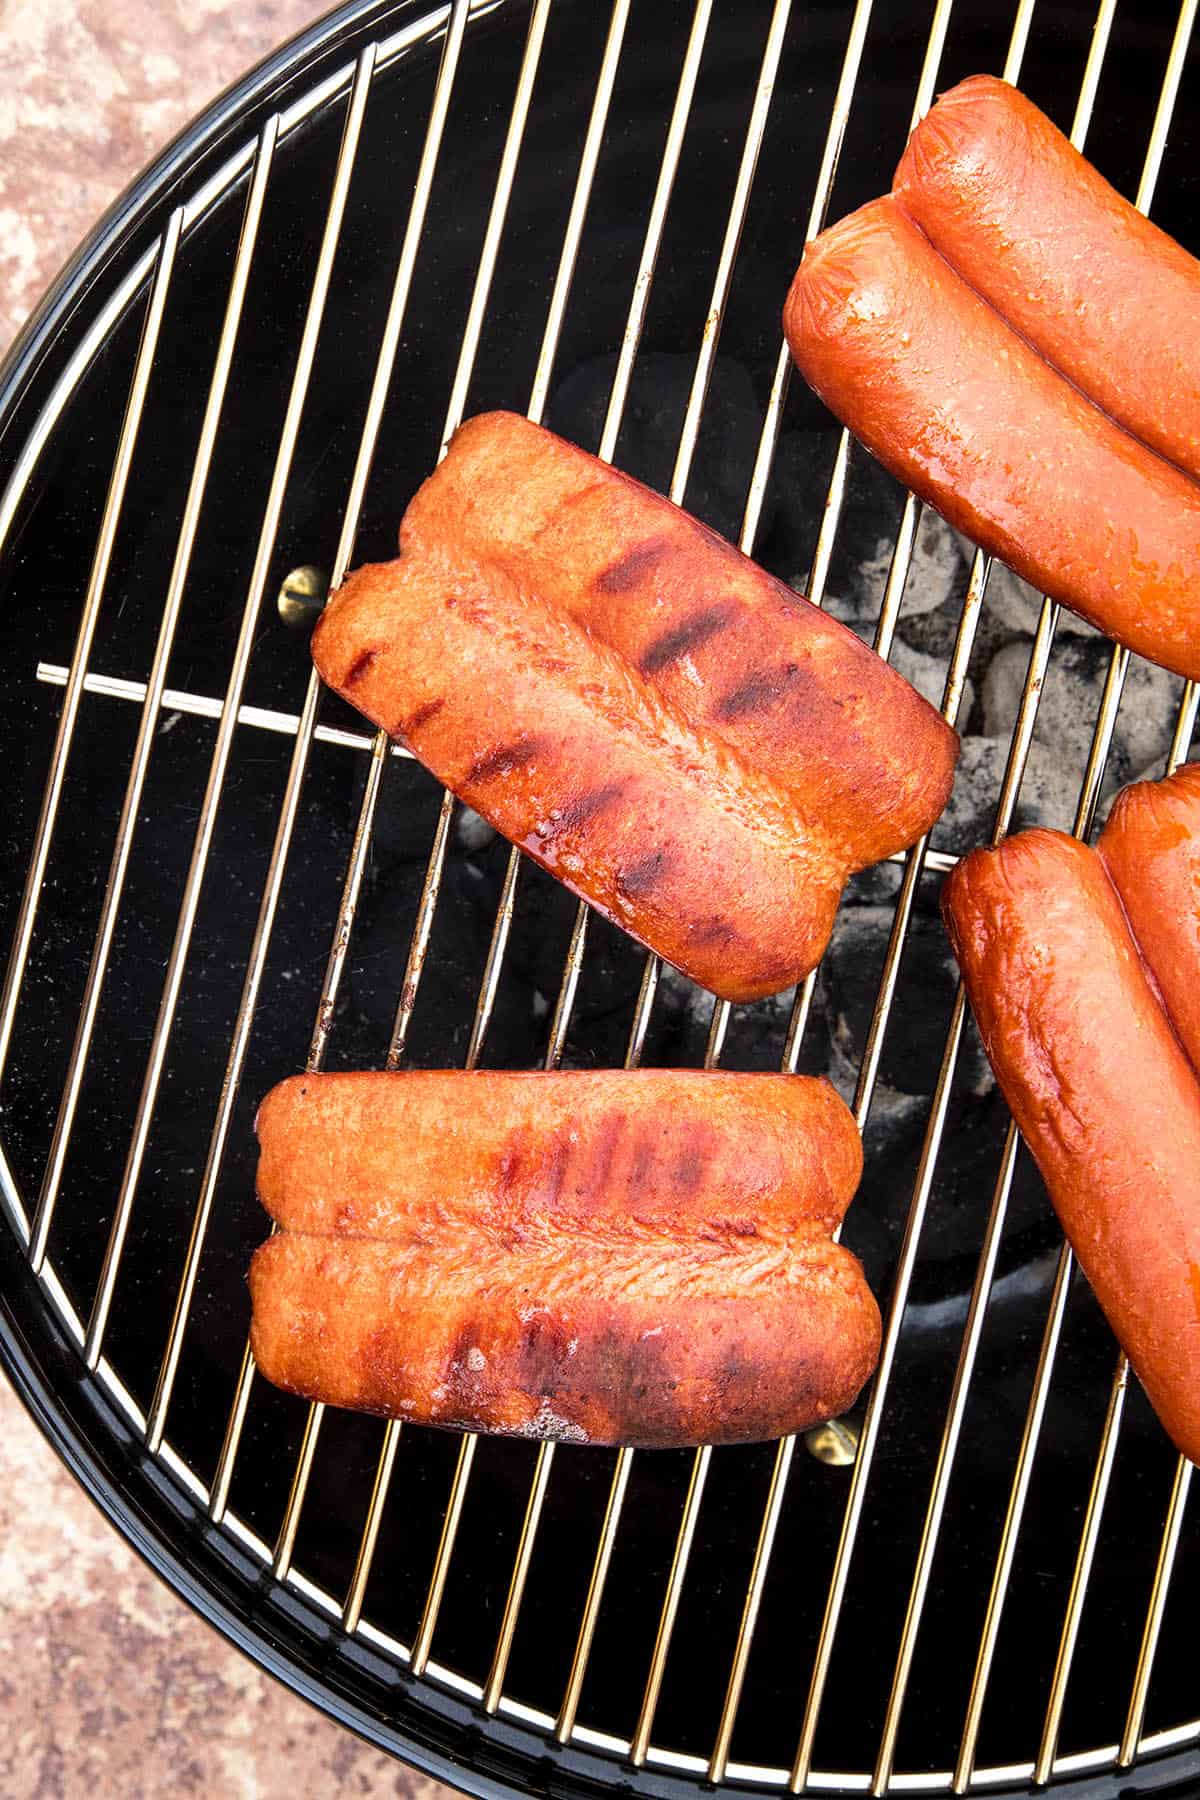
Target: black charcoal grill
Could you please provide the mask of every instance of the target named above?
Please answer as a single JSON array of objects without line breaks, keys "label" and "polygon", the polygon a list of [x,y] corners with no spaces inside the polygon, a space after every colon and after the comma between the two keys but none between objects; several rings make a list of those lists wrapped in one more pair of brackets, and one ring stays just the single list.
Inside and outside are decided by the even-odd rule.
[{"label": "black charcoal grill", "polygon": [[[1117,783],[1187,755],[1198,697],[1039,600],[895,487],[789,375],[778,314],[806,234],[886,186],[910,124],[941,87],[982,68],[1018,79],[1112,178],[1193,249],[1200,249],[1200,47],[1191,47],[1197,2],[1024,0],[1011,7],[890,0],[534,0],[355,0],[266,63],[172,145],[97,229],[31,321],[0,376],[0,607],[7,784],[0,928],[11,947],[0,1009],[0,1185],[6,1216],[0,1323],[6,1367],[64,1458],[133,1543],[190,1602],[269,1669],[374,1743],[478,1793],[683,1795],[700,1787],[848,1793],[1200,1793],[1199,1533],[1187,1510],[1192,1467],[1173,1455],[1079,1279],[975,1042],[935,913],[940,875],[967,846],[1032,819],[1087,832]],[[709,1063],[829,1072],[864,1125],[869,1169],[846,1232],[886,1304],[884,1359],[859,1413],[795,1442],[713,1452],[612,1454],[418,1431],[308,1407],[266,1388],[247,1359],[245,1265],[265,1226],[253,1197],[253,1108],[267,1085],[309,1066]],[[748,1008],[716,1004],[576,904],[313,681],[305,626],[348,565],[392,554],[399,513],[463,416],[496,405],[527,411],[669,493],[852,624],[940,703],[966,736],[955,799],[928,843],[850,883],[827,960],[794,996]]]}]

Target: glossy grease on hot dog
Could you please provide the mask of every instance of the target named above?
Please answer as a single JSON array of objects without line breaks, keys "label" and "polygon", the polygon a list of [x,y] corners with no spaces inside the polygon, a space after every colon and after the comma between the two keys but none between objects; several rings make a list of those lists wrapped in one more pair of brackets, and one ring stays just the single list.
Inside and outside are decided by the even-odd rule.
[{"label": "glossy grease on hot dog", "polygon": [[811,387],[888,469],[947,519],[1041,590],[1080,613],[1110,636],[1164,667],[1200,679],[1200,487],[1122,430],[1037,354],[959,277],[893,199],[885,196],[839,222],[809,245],[789,295],[783,320],[793,356]]},{"label": "glossy grease on hot dog", "polygon": [[988,75],[967,79],[943,96],[915,129],[895,175],[893,194],[957,271],[1049,361],[1123,426],[1195,477],[1200,474],[1200,263],[1118,193],[1036,106],[1009,84]]},{"label": "glossy grease on hot dog", "polygon": [[1175,1029],[1196,1070],[1200,1071],[1200,764],[1186,764],[1162,781],[1138,783],[1124,789],[1115,801],[1097,848],[1119,893],[1143,958],[1155,981]]},{"label": "glossy grease on hot dog", "polygon": [[946,880],[942,903],[945,920],[987,1053],[1006,1099],[1045,1180],[1065,1232],[1116,1334],[1170,1437],[1193,1460],[1200,1451],[1200,1088],[1148,981],[1116,893],[1097,854],[1064,834],[1033,830],[965,858]]}]

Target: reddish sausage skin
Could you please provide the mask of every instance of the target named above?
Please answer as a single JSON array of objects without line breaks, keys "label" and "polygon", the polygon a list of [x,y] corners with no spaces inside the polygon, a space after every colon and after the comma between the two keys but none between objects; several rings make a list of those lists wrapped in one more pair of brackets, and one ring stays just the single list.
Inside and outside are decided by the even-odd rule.
[{"label": "reddish sausage skin", "polygon": [[603,1444],[677,1445],[755,1440],[805,1428],[849,1405],[876,1362],[880,1318],[855,1257],[831,1239],[861,1173],[861,1145],[850,1112],[826,1083],[799,1077],[670,1071],[528,1074],[439,1072],[299,1076],[276,1088],[259,1109],[259,1194],[283,1229],[256,1253],[251,1270],[253,1354],[270,1381],[309,1398],[422,1423]]},{"label": "reddish sausage skin", "polygon": [[1195,477],[1200,475],[1200,263],[1113,189],[1041,111],[1007,82],[977,75],[946,93],[915,130],[895,175],[893,195],[958,272],[1050,362],[1132,433]]},{"label": "reddish sausage skin", "polygon": [[408,746],[441,780],[593,906],[723,998],[749,1001],[796,983],[820,958],[846,874],[914,840],[940,813],[949,791],[958,741],[941,718],[870,650],[666,501],[528,422],[499,413],[467,424],[405,515],[400,561],[358,570],[334,597],[313,634],[313,657],[325,681]]},{"label": "reddish sausage skin", "polygon": [[780,1245],[736,1240],[646,1243],[630,1249],[579,1240],[498,1252],[469,1240],[420,1246],[284,1232],[257,1250],[251,1267],[252,1347],[259,1367],[271,1382],[307,1398],[420,1423],[601,1445],[679,1446],[764,1440],[806,1428],[850,1406],[874,1365],[879,1341],[878,1317],[855,1258],[827,1239]]},{"label": "reddish sausage skin", "polygon": [[1023,577],[1138,653],[1181,674],[1200,678],[1200,487],[1122,430],[1037,355],[952,269],[889,196],[842,220],[810,244],[788,297],[783,321],[793,356],[809,384],[875,455],[915,493]]},{"label": "reddish sausage skin", "polygon": [[619,655],[691,723],[787,790],[804,816],[817,819],[849,868],[863,867],[913,843],[943,809],[958,749],[955,733],[914,689],[848,629],[762,570],[726,541],[639,483],[522,417],[495,412],[463,425],[438,473],[417,492],[399,534],[402,552],[439,539],[453,520],[456,549],[528,586]]},{"label": "reddish sausage skin", "polygon": [[861,1140],[848,1108],[827,1081],[798,1076],[684,1070],[544,1072],[408,1070],[294,1075],[271,1091],[259,1106],[257,1196],[279,1226],[296,1231],[395,1237],[457,1219],[498,1235],[616,1220],[620,1225],[790,1232],[817,1225],[827,1234],[841,1221],[862,1172]]},{"label": "reddish sausage skin", "polygon": [[1149,984],[1115,891],[1097,854],[1063,834],[1034,829],[965,858],[946,880],[942,901],[944,917],[987,1052],[1014,1117],[1036,1161],[1076,1255],[1165,1428],[1180,1450],[1194,1460],[1200,1453],[1200,1088]]},{"label": "reddish sausage skin", "polygon": [[1118,891],[1143,958],[1155,980],[1176,1031],[1195,1068],[1200,1071],[1200,764],[1185,764],[1164,781],[1139,783],[1125,789],[1115,802],[1097,848]]}]

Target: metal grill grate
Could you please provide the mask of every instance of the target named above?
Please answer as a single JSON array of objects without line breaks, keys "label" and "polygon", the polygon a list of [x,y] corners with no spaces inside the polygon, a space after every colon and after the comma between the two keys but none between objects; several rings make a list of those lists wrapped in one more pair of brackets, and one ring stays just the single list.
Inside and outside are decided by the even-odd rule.
[{"label": "metal grill grate", "polygon": [[[1067,1248],[1030,1300],[1022,1421],[1013,1459],[991,1487],[990,1550],[969,1569],[979,1591],[975,1630],[952,1640],[956,1659],[974,1659],[964,1711],[932,1754],[920,1739],[911,1771],[894,1769],[924,1646],[945,1642],[945,1541],[974,1383],[995,1294],[1021,1145],[1011,1124],[989,1174],[991,1205],[968,1277],[939,1342],[923,1455],[910,1478],[912,1541],[897,1542],[895,1635],[873,1630],[869,1572],[859,1572],[897,1461],[889,1443],[938,1173],[955,1153],[951,1099],[961,1079],[969,1026],[961,988],[952,999],[904,1222],[887,1260],[883,1356],[860,1423],[849,1481],[810,1461],[794,1439],[766,1462],[706,1449],[672,1461],[662,1490],[629,1450],[579,1469],[548,1445],[503,1448],[487,1478],[487,1504],[506,1492],[511,1521],[490,1560],[493,1584],[474,1610],[483,1645],[463,1669],[442,1643],[467,1520],[478,1514],[481,1448],[469,1434],[458,1441],[452,1468],[405,1447],[425,1434],[357,1423],[339,1525],[347,1577],[336,1592],[321,1575],[313,1511],[328,1513],[329,1482],[347,1442],[322,1407],[296,1408],[263,1392],[233,1304],[219,1335],[220,1418],[203,1455],[189,1454],[181,1374],[197,1313],[237,1293],[233,1254],[213,1253],[215,1223],[230,1195],[230,1151],[245,1116],[256,1023],[271,1008],[295,1009],[272,974],[275,934],[313,771],[314,746],[362,767],[365,779],[325,932],[327,943],[306,1066],[317,1069],[335,1046],[387,782],[428,783],[382,734],[370,738],[329,710],[314,674],[297,711],[246,699],[278,575],[281,541],[318,360],[331,357],[327,317],[361,225],[355,177],[375,107],[393,79],[426,68],[422,131],[344,490],[321,489],[324,516],[341,516],[330,568],[334,584],[362,554],[363,512],[373,506],[397,519],[406,494],[371,498],[407,333],[429,333],[430,290],[422,285],[457,91],[478,34],[481,55],[523,33],[496,156],[472,177],[487,196],[478,246],[462,265],[464,323],[449,369],[440,454],[476,397],[517,190],[531,172],[526,141],[543,105],[552,37],[579,21],[569,0],[464,1],[379,29],[355,59],[270,116],[216,177],[175,206],[157,238],[99,310],[30,438],[0,505],[10,568],[19,562],[21,510],[36,491],[39,460],[63,432],[75,392],[130,306],[142,308],[139,340],[69,663],[43,657],[11,678],[64,689],[40,811],[21,846],[27,872],[0,1005],[0,1081],[44,992],[38,963],[47,881],[70,877],[62,814],[80,777],[80,723],[90,706],[139,713],[98,908],[71,939],[83,993],[67,990],[71,1032],[49,1139],[23,1158],[38,1163],[28,1211],[15,1173],[0,1170],[14,1228],[48,1302],[147,1449],[208,1513],[209,1521],[264,1565],[262,1581],[308,1605],[339,1644],[356,1641],[476,1702],[483,1712],[588,1747],[634,1769],[775,1786],[960,1792],[1117,1766],[1200,1739],[1200,1717],[1146,1720],[1185,1522],[1192,1466],[1180,1460],[1167,1487],[1148,1482],[1139,1513],[1149,1586],[1138,1590],[1140,1635],[1114,1744],[1109,1725],[1067,1753],[1059,1748],[1076,1651],[1112,1631],[1095,1595],[1096,1566],[1130,1392],[1121,1358],[1095,1440],[1074,1458],[1094,1473],[1079,1518],[1063,1517],[1058,1535],[1069,1582],[1036,1613],[1055,1646],[1048,1689],[1036,1711],[1007,1722],[1005,1756],[979,1754],[1072,1292]],[[618,457],[670,230],[676,186],[689,157],[701,154],[713,127],[696,96],[711,75],[721,0],[663,10],[656,28],[631,0],[618,0],[564,64],[565,36],[554,40],[554,79],[573,68],[577,127],[555,162],[551,215],[562,220],[546,300],[524,335],[541,330],[526,411],[550,418],[603,161],[621,141],[623,85],[668,14],[674,86],[661,95],[661,144],[630,201],[645,222],[631,263],[633,285],[612,288],[599,455]],[[240,611],[224,620],[234,640],[224,695],[167,684],[186,642],[194,556],[214,521],[208,504],[281,164],[323,119],[340,122],[312,273],[277,386],[286,397],[269,482],[245,542],[254,546]],[[151,1369],[126,1369],[113,1342],[123,1311],[138,1305],[126,1269],[182,1011],[214,952],[200,932],[233,767],[262,731],[291,741],[287,772],[270,789],[274,827],[256,863],[250,928],[219,952],[241,980],[223,1042],[224,1067],[200,1123],[199,1184],[179,1182],[171,1199],[187,1216],[186,1240],[167,1274],[171,1319]],[[791,261],[825,222],[867,59],[885,55],[898,21],[880,0],[804,13],[792,0],[741,9],[738,30],[751,49],[732,98],[744,132],[728,167],[729,201],[715,195],[710,288],[666,490],[685,503],[711,396],[740,257],[758,255],[756,176],[771,139],[771,157],[783,156],[778,97],[818,28],[836,48],[829,87],[815,87],[821,134],[807,223],[773,220]],[[133,472],[166,332],[186,312],[188,249],[245,185],[198,429],[146,675],[93,668],[97,634],[114,607],[113,553],[146,502]],[[121,1053],[126,1085],[140,1086],[109,1217],[75,1249],[83,1201],[73,1193],[82,1106],[105,1030],[105,992],[115,949],[133,902],[162,733],[176,718],[216,723],[195,803],[174,836],[191,843],[170,902],[162,965],[154,993],[144,992]],[[904,989],[903,963],[930,877],[952,865],[954,852],[923,841],[901,858],[856,1064],[853,1109],[869,1127],[890,1030],[922,997]],[[412,1056],[460,809],[445,793],[436,807],[392,1022],[374,1057],[395,1068]],[[789,1523],[820,1516],[830,1548],[807,1567],[818,1610],[794,1630],[772,1617],[773,1681],[792,1695],[792,1712],[745,1725],[761,1659],[760,1627]],[[636,1588],[647,1652],[631,1717],[608,1710],[591,1674],[619,1564],[626,1589],[659,1491],[670,1498],[653,1526],[662,1566],[652,1561]],[[578,1605],[564,1593],[557,1629],[564,1654],[534,1699],[509,1680],[563,1484]],[[1104,0],[1096,16],[1052,10],[1046,44],[1078,85],[1072,140],[1082,148],[1125,16]],[[461,1060],[484,1058],[497,1006],[511,980],[509,953],[534,876],[514,849],[505,862]],[[1188,60],[1197,0],[1186,0],[1154,40],[1161,83],[1147,110],[1136,204],[1148,211],[1155,194]],[[993,820],[998,839],[1015,823],[1044,686],[1053,668],[1058,609],[1043,601],[1035,627]],[[780,343],[758,421],[737,538],[754,554],[777,479],[777,452],[794,397]],[[848,1682],[836,1660],[870,1654],[882,1683],[878,1720],[857,1734],[859,1764],[817,1760],[831,1684]],[[818,605],[827,598],[863,457],[843,431],[834,450],[805,590]],[[397,1521],[417,1513],[433,1522],[414,1630],[403,1639],[377,1612]],[[710,1597],[731,1633],[701,1654],[709,1682],[692,1712],[704,1749],[675,1741],[660,1719],[673,1670]],[[976,553],[946,653],[942,712],[957,722],[987,615],[990,560]],[[598,930],[583,906],[574,914],[556,993],[546,1000],[545,1064],[566,1054]],[[1131,659],[1114,649],[1107,667],[1072,828],[1085,837],[1093,826]],[[899,505],[873,641],[889,657],[906,610],[923,509],[909,496]],[[265,1529],[234,1503],[250,1433],[288,1479]],[[911,120],[926,111],[945,75],[953,0],[937,0],[919,58]],[[651,956],[640,971],[624,1059],[636,1065],[654,1038],[665,973]],[[1036,0],[1022,0],[1001,31],[996,66],[1019,82],[1031,44],[1039,43]],[[782,1037],[782,1067],[804,1067],[819,972],[798,989]],[[717,1002],[706,1020],[704,1061],[755,1030],[755,1011]],[[729,1507],[735,1470],[739,1550],[716,1569],[705,1521]],[[1186,757],[1198,712],[1196,689],[1178,683],[1169,765]],[[883,145],[862,196],[885,185],[899,139]],[[791,1576],[805,1566],[794,1545],[786,1555]],[[256,1231],[248,1194],[239,1230]],[[1176,1619],[1173,1642],[1187,1649],[1187,1625]]]}]

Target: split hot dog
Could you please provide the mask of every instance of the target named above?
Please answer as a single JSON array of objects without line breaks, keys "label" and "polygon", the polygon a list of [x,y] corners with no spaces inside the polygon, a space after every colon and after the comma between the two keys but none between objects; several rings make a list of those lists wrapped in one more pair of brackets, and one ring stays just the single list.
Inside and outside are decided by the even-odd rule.
[{"label": "split hot dog", "polygon": [[1149,983],[1118,898],[1098,855],[1062,833],[1032,830],[966,857],[946,879],[942,902],[946,924],[984,1043],[1007,1102],[1040,1170],[1077,1258],[1161,1421],[1179,1449],[1194,1460],[1200,1452],[1200,1088]]},{"label": "split hot dog", "polygon": [[528,421],[497,413],[467,423],[406,512],[398,562],[359,569],[331,601],[313,636],[313,657],[325,681],[414,751],[438,778],[593,906],[710,989],[730,1000],[751,1000],[792,985],[820,958],[846,875],[915,840],[938,816],[949,793],[958,741],[933,708],[852,635],[661,497]]},{"label": "split hot dog", "polygon": [[1097,848],[1118,891],[1140,951],[1160,991],[1169,1017],[1196,1070],[1200,1072],[1200,764],[1187,764],[1163,781],[1137,783],[1123,790],[1115,802]]},{"label": "split hot dog", "polygon": [[861,1173],[861,1145],[850,1113],[826,1083],[799,1077],[665,1071],[529,1074],[439,1072],[299,1076],[276,1089],[260,1108],[260,1196],[283,1229],[256,1252],[251,1271],[253,1353],[268,1380],[311,1399],[422,1423],[601,1444],[677,1445],[757,1440],[802,1429],[849,1406],[873,1367],[879,1348],[880,1316],[855,1257],[831,1239]]},{"label": "split hot dog", "polygon": [[788,297],[783,321],[793,356],[809,384],[874,454],[922,499],[1040,590],[1069,606],[1118,641],[1166,668],[1200,678],[1200,487],[1120,428],[1038,355],[950,266],[894,200],[885,196],[837,223],[809,245]]},{"label": "split hot dog", "polygon": [[1200,263],[1113,189],[1039,109],[1007,82],[977,75],[946,93],[914,130],[896,173],[893,195],[960,275],[1054,366],[1129,431],[1193,476],[1200,476]]},{"label": "split hot dog", "polygon": [[508,1229],[593,1224],[604,1217],[689,1229],[721,1221],[729,1231],[790,1233],[802,1225],[834,1230],[862,1174],[862,1144],[845,1105],[828,1082],[806,1078],[658,1069],[565,1072],[412,1070],[393,1075],[364,1072],[293,1076],[275,1087],[258,1108],[258,1197],[277,1225],[306,1233],[395,1236],[429,1228],[433,1218],[458,1219],[501,1236]]}]

